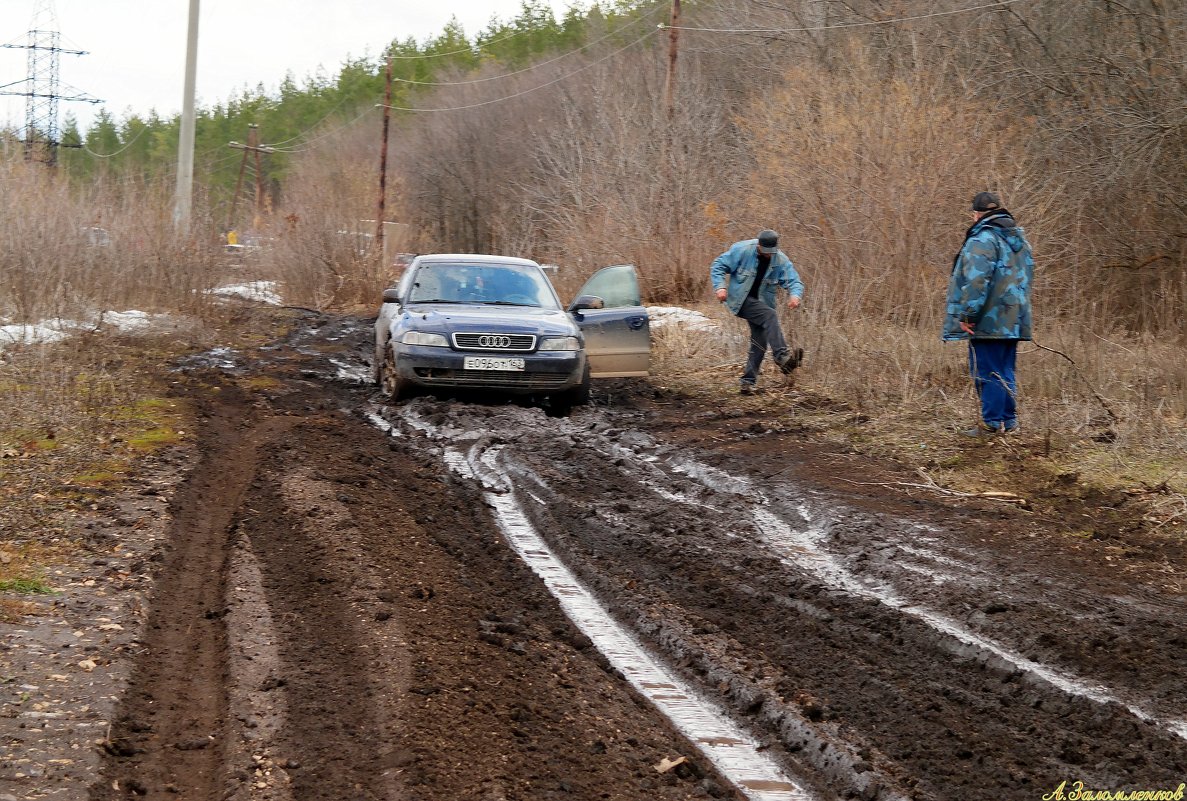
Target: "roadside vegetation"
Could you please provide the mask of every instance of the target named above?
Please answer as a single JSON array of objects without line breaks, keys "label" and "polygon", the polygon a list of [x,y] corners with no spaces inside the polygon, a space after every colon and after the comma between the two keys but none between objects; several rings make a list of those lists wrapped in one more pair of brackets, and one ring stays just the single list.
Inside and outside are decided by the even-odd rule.
[{"label": "roadside vegetation", "polygon": [[[393,99],[385,219],[394,222],[385,259],[373,248],[385,58],[352,60],[335,75],[308,76],[234,98],[199,113],[194,221],[180,233],[171,215],[178,119],[103,118],[90,130],[65,129],[84,148],[63,150],[57,170],[25,162],[16,131],[0,137],[0,325],[81,319],[85,334],[62,345],[9,347],[0,356],[5,415],[0,427],[5,532],[64,531],[60,521],[95,488],[119,483],[138,454],[184,440],[184,410],[172,410],[160,365],[187,349],[266,336],[208,293],[225,282],[275,280],[287,304],[371,314],[401,251],[495,251],[560,265],[558,284],[569,297],[593,268],[623,261],[639,265],[649,303],[697,307],[719,323],[713,331],[667,328],[656,334],[657,383],[681,392],[791,423],[801,432],[906,463],[939,492],[1120,492],[1143,502],[1149,528],[1180,538],[1187,527],[1187,92],[1187,4],[1180,0],[1003,3],[990,7],[958,0],[883,5],[809,1],[771,6],[742,0],[685,3],[673,97],[666,95],[667,4],[620,2],[573,8],[562,21],[531,0],[518,17],[474,34],[450,27],[426,43],[392,38]],[[966,443],[955,432],[976,420],[962,346],[941,344],[938,334],[948,273],[968,222],[969,198],[983,188],[1000,192],[1036,247],[1036,342],[1019,353],[1024,433],[1016,438]],[[730,242],[774,226],[808,286],[806,304],[786,322],[807,360],[789,388],[771,374],[766,395],[738,399],[735,382],[745,350],[744,327],[709,302],[708,265]],[[130,309],[170,316],[172,328],[155,339],[115,344],[98,313]],[[247,161],[227,143],[245,141],[251,124],[275,152]],[[235,230],[243,247],[224,250],[227,230]],[[57,500],[38,506],[28,491]]]},{"label": "roadside vegetation", "polygon": [[92,344],[75,342],[68,348],[52,345],[7,350],[0,374],[4,383],[5,415],[0,430],[0,475],[3,497],[0,506],[0,528],[6,533],[0,545],[0,587],[11,593],[45,585],[48,570],[76,535],[72,523],[74,516],[99,504],[126,479],[137,477],[156,448],[145,445],[156,431],[170,431],[169,442],[181,441],[183,409],[166,397],[165,378],[154,376],[149,354],[159,350],[138,342],[135,351],[117,343]]}]

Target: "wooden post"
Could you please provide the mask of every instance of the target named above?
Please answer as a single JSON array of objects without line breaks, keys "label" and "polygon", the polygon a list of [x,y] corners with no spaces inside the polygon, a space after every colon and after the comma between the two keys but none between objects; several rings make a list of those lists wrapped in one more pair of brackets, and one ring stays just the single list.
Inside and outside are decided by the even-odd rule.
[{"label": "wooden post", "polygon": [[391,104],[392,80],[392,60],[389,55],[386,67],[386,74],[382,129],[382,136],[380,152],[379,193],[376,220],[377,227],[375,237],[375,242],[382,268],[387,266],[383,264],[384,244],[384,232],[386,185],[386,171]]},{"label": "wooden post", "polygon": [[666,84],[666,97],[667,115],[670,123],[673,117],[676,85],[676,76],[678,45],[678,29],[680,18],[680,0],[672,0],[670,17],[669,34],[668,66]]}]

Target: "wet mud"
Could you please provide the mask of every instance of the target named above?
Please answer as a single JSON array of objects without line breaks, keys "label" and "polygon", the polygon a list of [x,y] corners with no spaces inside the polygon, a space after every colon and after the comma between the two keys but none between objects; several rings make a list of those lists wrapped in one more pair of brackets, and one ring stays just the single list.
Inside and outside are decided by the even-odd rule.
[{"label": "wet mud", "polygon": [[[1151,538],[1132,541],[1119,571],[1115,543],[1074,540],[1022,510],[906,496],[887,489],[896,469],[800,438],[793,425],[706,409],[637,380],[595,387],[593,404],[559,418],[529,404],[424,397],[387,408],[365,382],[369,321],[309,316],[285,342],[209,364],[191,360],[179,374],[178,391],[202,408],[201,456],[175,496],[148,624],[91,799],[695,799],[699,798],[1038,799],[1065,781],[1103,790],[1176,788],[1187,775],[1187,645],[1182,597],[1162,591],[1166,565],[1182,558],[1181,545]],[[531,530],[530,551],[549,552],[599,611],[698,702],[726,717],[770,779],[739,778],[729,760],[715,761],[713,738],[670,716],[578,617],[509,531],[508,519]]]}]

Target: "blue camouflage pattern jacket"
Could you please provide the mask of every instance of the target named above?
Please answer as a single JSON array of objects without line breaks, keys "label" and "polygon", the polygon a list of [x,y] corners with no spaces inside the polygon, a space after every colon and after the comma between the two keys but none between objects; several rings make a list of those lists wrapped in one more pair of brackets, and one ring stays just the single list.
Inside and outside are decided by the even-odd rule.
[{"label": "blue camouflage pattern jacket", "polygon": [[[737,242],[715,259],[711,266],[710,275],[714,291],[724,287],[728,290],[725,304],[732,314],[737,315],[754,282],[758,267],[757,238]],[[777,251],[772,257],[770,265],[765,273],[759,292],[759,299],[772,308],[776,308],[776,287],[781,286],[791,295],[803,298],[804,286],[790,259],[781,251]]]},{"label": "blue camouflage pattern jacket", "polygon": [[948,290],[942,339],[950,341],[971,338],[960,328],[960,321],[969,322],[974,328],[973,339],[1031,340],[1032,336],[1032,313],[1030,295],[1034,266],[1031,247],[1024,232],[1005,209],[989,213],[971,226],[961,249],[955,258]]}]

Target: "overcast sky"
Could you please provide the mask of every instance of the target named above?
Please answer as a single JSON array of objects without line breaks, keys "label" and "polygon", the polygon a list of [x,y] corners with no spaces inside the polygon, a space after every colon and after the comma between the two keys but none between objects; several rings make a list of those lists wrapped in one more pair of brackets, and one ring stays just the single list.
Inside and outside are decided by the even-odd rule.
[{"label": "overcast sky", "polygon": [[[438,34],[454,16],[470,37],[484,29],[493,16],[509,21],[519,13],[522,0],[201,0],[196,95],[200,107],[222,102],[245,88],[261,84],[272,93],[288,71],[300,82],[322,69],[332,77],[347,58],[376,57],[391,40],[413,37],[418,43]],[[102,100],[101,104],[60,102],[61,121],[72,112],[84,129],[101,107],[118,120],[130,112],[145,116],[153,108],[164,117],[179,113],[183,95],[189,0],[0,0],[0,44],[26,45],[36,11],[48,3],[55,17],[63,49],[87,51],[87,55],[60,55],[60,95],[83,95]],[[15,84],[2,91],[26,91],[28,50],[0,48],[0,85]],[[26,98],[1,96],[0,122],[22,128],[26,113]],[[549,0],[558,17],[573,3],[566,0]]]}]

